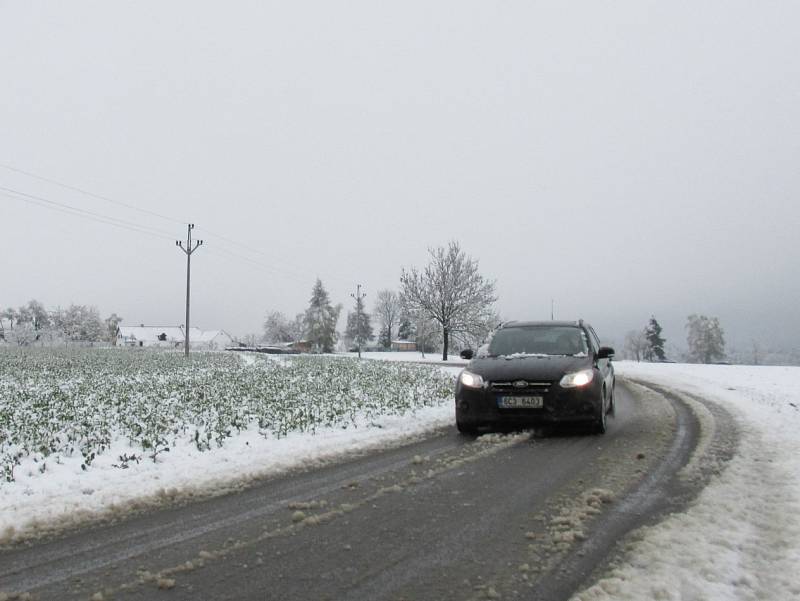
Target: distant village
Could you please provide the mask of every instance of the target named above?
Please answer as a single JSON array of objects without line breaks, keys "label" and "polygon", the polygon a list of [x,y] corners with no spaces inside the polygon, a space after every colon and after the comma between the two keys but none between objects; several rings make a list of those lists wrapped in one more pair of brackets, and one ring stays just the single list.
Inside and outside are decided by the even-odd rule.
[{"label": "distant village", "polygon": [[[142,324],[138,326],[118,326],[116,338],[114,342],[116,346],[129,347],[151,347],[172,348],[181,347],[185,344],[186,336],[186,328],[182,326],[150,326]],[[189,340],[191,349],[204,350],[222,350],[234,345],[234,338],[223,330],[203,330],[192,327],[189,330]]]}]

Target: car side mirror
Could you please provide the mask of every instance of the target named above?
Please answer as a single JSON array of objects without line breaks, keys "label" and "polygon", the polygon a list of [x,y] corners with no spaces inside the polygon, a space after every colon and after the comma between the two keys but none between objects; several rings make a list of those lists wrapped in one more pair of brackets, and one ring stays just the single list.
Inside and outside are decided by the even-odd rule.
[{"label": "car side mirror", "polygon": [[596,359],[612,359],[615,353],[614,348],[604,346],[599,348],[597,354]]},{"label": "car side mirror", "polygon": [[465,349],[460,352],[460,356],[461,358],[466,360],[470,360],[474,357],[474,353],[472,349]]}]

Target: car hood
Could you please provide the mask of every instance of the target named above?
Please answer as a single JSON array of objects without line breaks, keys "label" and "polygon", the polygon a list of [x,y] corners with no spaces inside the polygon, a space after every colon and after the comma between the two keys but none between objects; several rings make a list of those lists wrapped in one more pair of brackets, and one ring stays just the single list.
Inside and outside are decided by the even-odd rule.
[{"label": "car hood", "polygon": [[549,356],[520,356],[506,357],[479,358],[474,360],[467,366],[467,370],[482,376],[487,381],[507,381],[519,379],[549,381],[557,381],[566,373],[585,369],[591,366],[590,357]]}]

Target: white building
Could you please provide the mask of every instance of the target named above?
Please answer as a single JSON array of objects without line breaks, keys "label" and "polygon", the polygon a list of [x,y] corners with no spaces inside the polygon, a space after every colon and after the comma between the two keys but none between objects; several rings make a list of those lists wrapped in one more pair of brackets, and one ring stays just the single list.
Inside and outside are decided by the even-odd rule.
[{"label": "white building", "polygon": [[[143,324],[138,326],[118,326],[116,343],[118,346],[141,347],[182,348],[185,342],[185,330],[183,326],[147,326]],[[190,328],[189,335],[190,347],[194,349],[207,350],[221,350],[233,343],[232,337],[222,330],[212,330],[204,331],[197,328]]]},{"label": "white building", "polygon": [[195,333],[195,328],[190,328],[190,347],[207,350],[223,350],[227,347],[233,345],[233,338],[223,330],[210,330],[204,331],[198,330]]}]

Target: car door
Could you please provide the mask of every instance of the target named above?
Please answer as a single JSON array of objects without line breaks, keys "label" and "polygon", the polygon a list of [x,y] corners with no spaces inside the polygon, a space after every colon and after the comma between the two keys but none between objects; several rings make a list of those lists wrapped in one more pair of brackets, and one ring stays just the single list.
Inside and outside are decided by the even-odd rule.
[{"label": "car door", "polygon": [[[596,359],[597,366],[606,385],[606,389],[610,392],[613,386],[613,367],[612,367],[610,358]],[[601,345],[600,344],[599,338],[591,326],[586,329],[588,329],[590,342],[593,348],[595,358]]]}]

